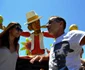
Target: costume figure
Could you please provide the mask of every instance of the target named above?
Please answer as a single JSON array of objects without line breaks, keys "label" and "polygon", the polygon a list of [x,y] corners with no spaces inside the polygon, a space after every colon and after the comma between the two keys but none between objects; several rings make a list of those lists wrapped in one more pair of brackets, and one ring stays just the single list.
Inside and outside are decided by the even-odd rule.
[{"label": "costume figure", "polygon": [[40,55],[45,53],[45,51],[43,41],[43,36],[49,37],[53,38],[54,37],[47,32],[41,32],[41,29],[39,28],[44,27],[46,26],[40,26],[40,20],[41,16],[39,16],[33,11],[31,11],[26,14],[27,20],[26,24],[28,25],[28,29],[31,30],[35,31],[33,33],[27,32],[22,32],[21,36],[30,37],[31,39],[31,48],[30,48],[32,56],[33,55]]},{"label": "costume figure", "polygon": [[69,31],[74,30],[78,30],[78,26],[76,24],[72,24],[69,28]]},{"label": "costume figure", "polygon": [[3,23],[3,18],[0,14],[0,29],[4,30],[5,29],[5,25],[4,27],[2,23]]}]

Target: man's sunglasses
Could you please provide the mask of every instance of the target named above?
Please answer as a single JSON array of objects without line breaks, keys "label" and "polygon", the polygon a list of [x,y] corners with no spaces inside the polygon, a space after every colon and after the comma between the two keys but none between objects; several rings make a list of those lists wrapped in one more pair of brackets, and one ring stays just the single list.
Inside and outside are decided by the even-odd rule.
[{"label": "man's sunglasses", "polygon": [[54,21],[59,22],[62,20],[50,20],[46,23],[49,24],[50,24],[54,22]]},{"label": "man's sunglasses", "polygon": [[21,29],[22,28],[17,27],[16,26],[16,30],[22,32],[24,31]]}]

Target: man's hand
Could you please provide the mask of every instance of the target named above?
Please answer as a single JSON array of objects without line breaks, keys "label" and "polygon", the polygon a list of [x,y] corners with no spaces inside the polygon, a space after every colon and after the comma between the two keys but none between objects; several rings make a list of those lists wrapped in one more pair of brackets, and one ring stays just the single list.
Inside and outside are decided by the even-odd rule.
[{"label": "man's hand", "polygon": [[48,60],[49,59],[49,55],[38,55],[36,56],[29,61],[32,63],[34,63],[36,61],[41,62],[45,60]]},{"label": "man's hand", "polygon": [[34,63],[34,62],[39,60],[40,57],[38,55],[36,56],[30,60],[30,63]]}]

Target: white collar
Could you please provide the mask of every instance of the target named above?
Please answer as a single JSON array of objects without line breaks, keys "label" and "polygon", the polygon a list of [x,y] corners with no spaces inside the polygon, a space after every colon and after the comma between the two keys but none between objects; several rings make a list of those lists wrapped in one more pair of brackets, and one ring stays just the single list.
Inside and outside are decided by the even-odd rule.
[{"label": "white collar", "polygon": [[61,40],[62,42],[62,40],[64,37],[66,33],[63,34],[57,38],[56,37],[56,41],[54,42],[59,43]]}]

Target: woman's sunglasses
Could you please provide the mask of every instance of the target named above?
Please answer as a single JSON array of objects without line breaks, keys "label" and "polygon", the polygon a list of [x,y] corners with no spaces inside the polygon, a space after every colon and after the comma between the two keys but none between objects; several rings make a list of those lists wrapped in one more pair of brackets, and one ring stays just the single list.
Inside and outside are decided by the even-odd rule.
[{"label": "woman's sunglasses", "polygon": [[21,29],[22,28],[17,27],[16,26],[16,30],[22,32],[24,31]]}]

